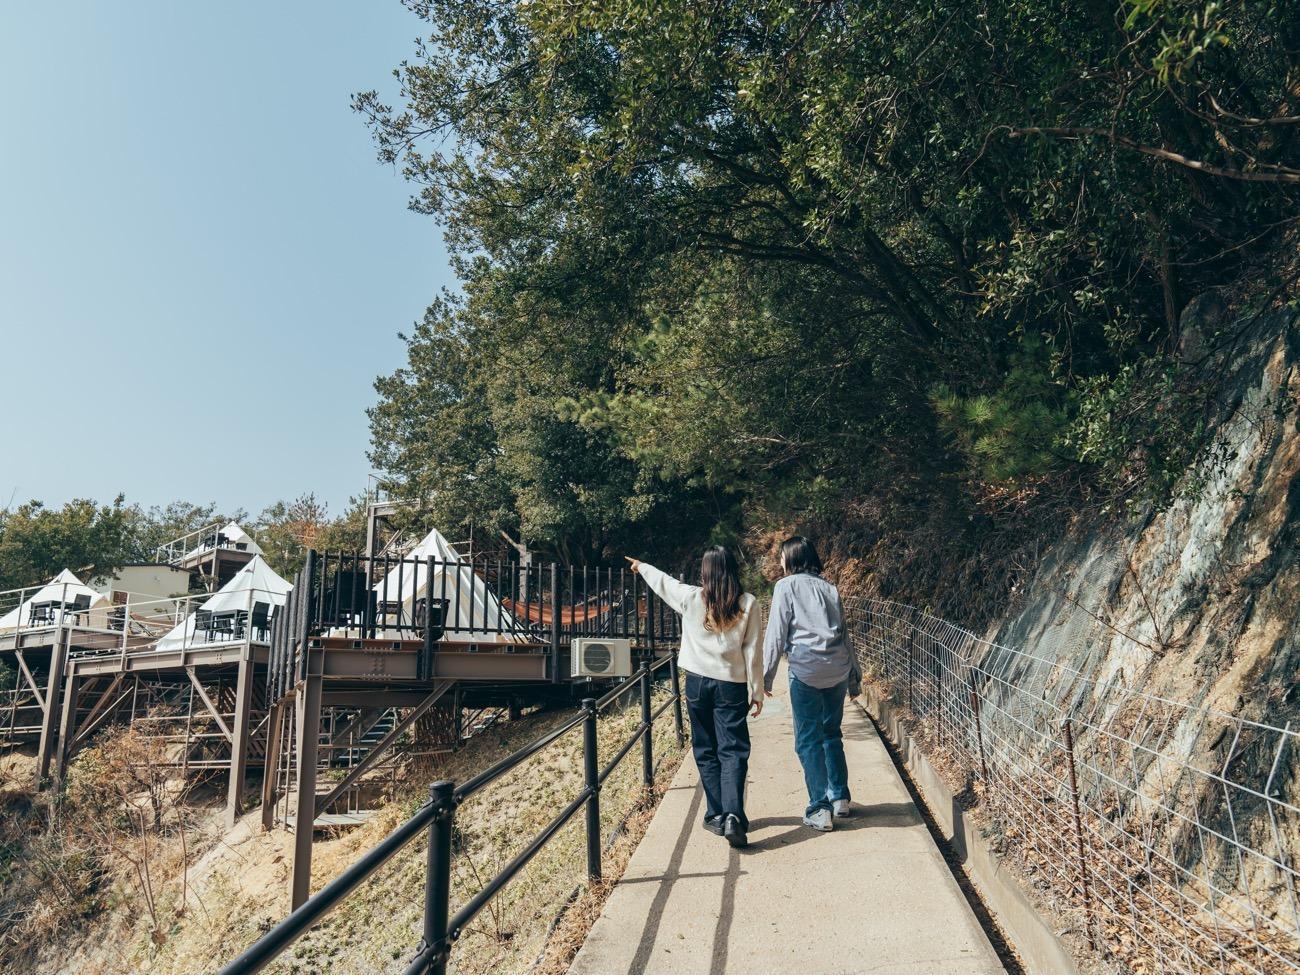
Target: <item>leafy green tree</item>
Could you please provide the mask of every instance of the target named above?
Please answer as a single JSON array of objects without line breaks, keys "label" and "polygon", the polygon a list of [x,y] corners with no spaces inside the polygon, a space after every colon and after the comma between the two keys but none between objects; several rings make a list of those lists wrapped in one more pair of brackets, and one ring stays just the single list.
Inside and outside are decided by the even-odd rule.
[{"label": "leafy green tree", "polygon": [[1295,66],[1300,8],[1252,0],[1226,5],[1188,0],[1014,2],[714,3],[626,0],[595,4],[428,0],[414,4],[431,34],[398,69],[402,104],[393,108],[369,92],[356,97],[386,161],[400,164],[417,191],[412,206],[446,222],[464,297],[437,302],[408,343],[408,367],[378,382],[381,401],[372,413],[375,462],[445,519],[497,525],[587,553],[673,530],[703,536],[709,524],[827,512],[872,496],[905,514],[942,505],[964,526],[986,491],[1085,483],[1108,491],[1134,469],[1168,472],[1185,456],[1140,459],[1181,443],[1155,430],[1171,414],[1157,409],[1106,427],[1129,442],[1098,450],[1096,418],[1134,374],[1160,373],[1178,340],[1181,310],[1208,289],[1287,286],[1278,252],[1300,209]]},{"label": "leafy green tree", "polygon": [[0,512],[0,590],[41,584],[66,567],[86,581],[110,573],[134,557],[135,545],[131,532],[133,513],[120,495],[112,504],[100,505],[88,499],[75,499],[58,508],[48,508],[39,501],[30,501],[14,509]]}]

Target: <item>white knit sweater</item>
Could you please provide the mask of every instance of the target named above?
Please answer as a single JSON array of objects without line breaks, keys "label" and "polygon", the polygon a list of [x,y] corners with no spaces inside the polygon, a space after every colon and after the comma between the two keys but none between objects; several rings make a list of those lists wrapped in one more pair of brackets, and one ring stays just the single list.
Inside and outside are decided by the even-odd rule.
[{"label": "white knit sweater", "polygon": [[706,609],[700,587],[683,583],[648,563],[641,562],[640,573],[648,586],[682,617],[682,634],[679,664],[684,670],[702,677],[747,684],[751,703],[763,698],[763,666],[760,617],[755,597],[748,593],[743,594],[741,601],[742,617],[724,632],[713,632],[705,628]]}]

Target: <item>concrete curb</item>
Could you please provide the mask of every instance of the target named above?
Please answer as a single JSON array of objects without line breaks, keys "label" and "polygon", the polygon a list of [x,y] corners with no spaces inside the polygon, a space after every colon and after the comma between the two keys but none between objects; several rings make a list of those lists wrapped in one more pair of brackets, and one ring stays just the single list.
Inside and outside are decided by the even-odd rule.
[{"label": "concrete curb", "polygon": [[1002,869],[1000,860],[976,826],[968,820],[949,787],[908,733],[896,708],[873,688],[864,688],[860,701],[897,748],[915,784],[925,799],[943,834],[968,870],[982,897],[1029,972],[1046,975],[1080,975],[1069,951],[1044,918],[1040,915],[1016,880]]}]

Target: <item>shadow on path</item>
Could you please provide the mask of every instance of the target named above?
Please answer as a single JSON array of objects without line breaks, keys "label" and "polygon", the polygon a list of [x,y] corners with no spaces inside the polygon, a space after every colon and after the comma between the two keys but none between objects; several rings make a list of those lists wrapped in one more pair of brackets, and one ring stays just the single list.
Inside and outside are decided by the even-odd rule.
[{"label": "shadow on path", "polygon": [[[846,819],[835,819],[833,832],[850,831],[869,828],[907,828],[921,825],[923,820],[913,803],[880,803],[869,806],[854,806],[853,815]],[[750,826],[751,837],[759,831],[776,827],[792,827],[782,832],[752,840],[747,851],[757,851],[821,838],[825,835],[804,825],[801,815],[778,817],[766,817],[753,820]]]},{"label": "shadow on path", "polygon": [[667,870],[661,877],[652,878],[661,884],[647,913],[646,920],[636,952],[629,970],[629,975],[644,975],[647,969],[667,902],[672,891],[674,883],[681,877],[681,867],[686,847],[696,823],[704,790],[696,788],[671,855]]}]

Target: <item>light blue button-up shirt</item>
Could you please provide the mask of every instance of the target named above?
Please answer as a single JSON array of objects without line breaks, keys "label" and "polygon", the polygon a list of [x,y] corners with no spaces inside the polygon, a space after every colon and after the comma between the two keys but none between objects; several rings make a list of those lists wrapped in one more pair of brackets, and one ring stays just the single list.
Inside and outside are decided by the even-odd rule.
[{"label": "light blue button-up shirt", "polygon": [[767,691],[771,690],[781,654],[788,653],[790,675],[813,688],[827,689],[849,679],[849,692],[856,694],[860,685],[860,672],[845,623],[842,604],[837,588],[817,575],[801,573],[780,579],[774,589],[764,643],[764,684]]}]

